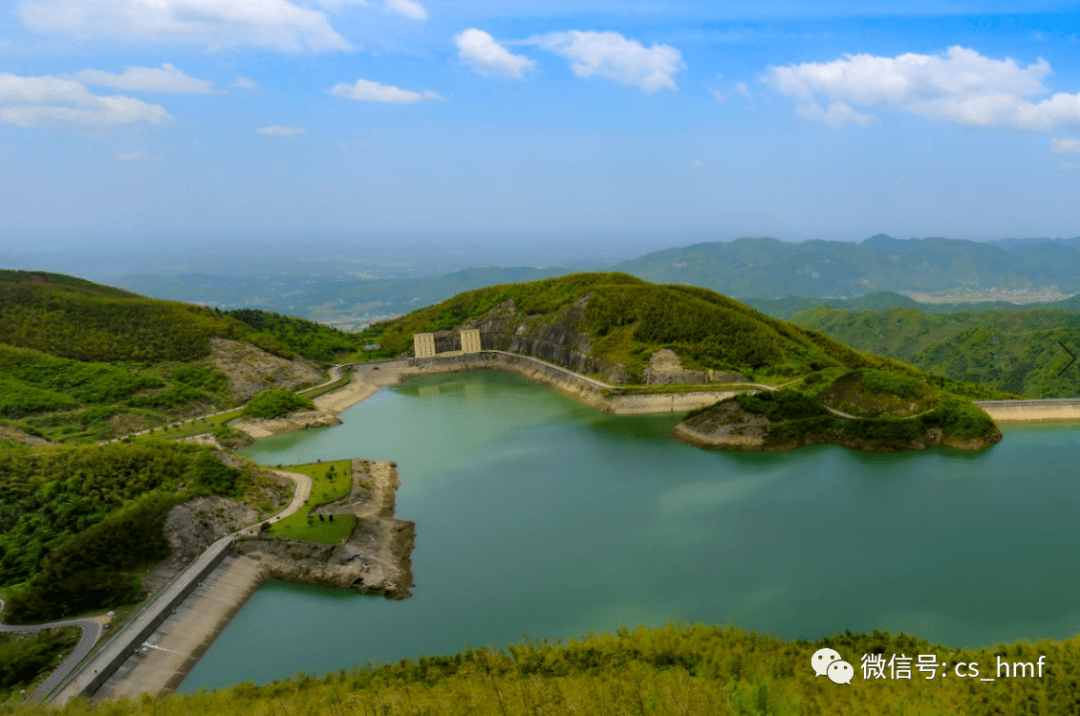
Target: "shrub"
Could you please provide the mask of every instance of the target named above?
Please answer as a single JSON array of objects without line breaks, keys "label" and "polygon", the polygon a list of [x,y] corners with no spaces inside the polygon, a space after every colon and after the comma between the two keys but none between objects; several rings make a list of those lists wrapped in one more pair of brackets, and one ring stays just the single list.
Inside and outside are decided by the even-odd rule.
[{"label": "shrub", "polygon": [[278,418],[302,410],[311,410],[315,407],[311,400],[283,388],[275,388],[260,393],[253,397],[245,406],[242,412],[243,417],[260,418]]}]

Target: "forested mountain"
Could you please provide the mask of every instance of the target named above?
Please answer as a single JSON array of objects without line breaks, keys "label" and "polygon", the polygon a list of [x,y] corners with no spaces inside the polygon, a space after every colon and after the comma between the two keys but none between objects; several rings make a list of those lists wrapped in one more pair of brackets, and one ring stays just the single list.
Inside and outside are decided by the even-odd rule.
[{"label": "forested mountain", "polygon": [[879,234],[858,244],[833,241],[782,242],[772,238],[745,238],[725,243],[706,243],[660,251],[618,265],[615,269],[659,283],[683,283],[707,288],[736,297],[771,299],[793,296],[814,297],[852,297],[882,291],[951,294],[960,297],[1010,296],[1012,292],[1051,291],[1066,294],[1080,293],[1080,242],[1040,240],[997,244],[939,238],[901,240]]},{"label": "forested mountain", "polygon": [[950,379],[976,382],[1035,398],[1074,397],[1080,395],[1080,370],[1074,367],[1058,375],[1070,360],[1060,346],[1059,341],[1080,354],[1080,312],[1041,308],[1024,310],[945,313],[932,315],[908,308],[896,308],[880,312],[842,310],[818,306],[791,317],[793,323],[822,333],[861,350],[888,356]]}]

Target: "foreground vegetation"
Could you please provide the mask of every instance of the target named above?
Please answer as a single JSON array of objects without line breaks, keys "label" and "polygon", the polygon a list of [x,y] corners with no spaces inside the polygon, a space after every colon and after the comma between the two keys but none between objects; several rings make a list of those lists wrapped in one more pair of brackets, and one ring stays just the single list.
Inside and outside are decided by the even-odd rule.
[{"label": "foreground vegetation", "polygon": [[[616,635],[592,635],[560,645],[543,642],[518,644],[505,650],[476,649],[449,656],[432,656],[380,667],[357,668],[317,678],[305,676],[260,686],[241,684],[218,691],[94,705],[77,702],[58,710],[10,703],[0,708],[0,713],[22,716],[35,713],[168,716],[183,714],[355,714],[385,716],[521,716],[587,714],[619,716],[737,716],[794,715],[966,716],[970,714],[1006,714],[1010,716],[1072,714],[1079,708],[1080,638],[977,649],[953,649],[904,635],[847,633],[815,641],[788,641],[731,628],[698,625],[622,630]],[[864,679],[859,665],[863,655],[933,655],[950,677],[929,679],[913,668],[912,679]],[[992,674],[998,656],[1009,662],[1036,662],[1044,654],[1046,667],[1043,678],[1000,679],[993,684],[956,676],[956,664],[977,662],[982,675]],[[811,654],[823,647],[833,648],[855,667],[856,675],[851,685],[837,685],[811,670]]]}]

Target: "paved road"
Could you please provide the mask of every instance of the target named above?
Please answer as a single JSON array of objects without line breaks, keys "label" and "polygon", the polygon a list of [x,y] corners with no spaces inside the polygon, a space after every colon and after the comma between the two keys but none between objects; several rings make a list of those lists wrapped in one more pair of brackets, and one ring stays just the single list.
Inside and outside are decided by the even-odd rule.
[{"label": "paved road", "polygon": [[[62,705],[85,689],[97,672],[117,658],[126,649],[133,645],[142,629],[155,619],[173,607],[172,601],[198,577],[203,568],[223,552],[231,548],[232,543],[237,536],[258,534],[262,521],[221,538],[210,546],[164,588],[99,651],[54,698],[54,702]],[[295,513],[304,505],[310,493],[313,481],[307,475],[281,470],[274,471],[296,482],[294,495],[286,507],[270,519],[276,521]],[[63,675],[56,677],[47,691],[39,689],[43,697],[64,680],[73,669],[69,667]],[[78,659],[71,664],[72,668],[89,652],[92,642]],[[74,653],[64,665],[74,660]]]},{"label": "paved road", "polygon": [[[40,685],[31,698],[35,700],[41,700],[73,672],[80,662],[87,656],[98,641],[103,631],[103,622],[93,619],[72,619],[33,625],[7,625],[0,623],[0,632],[15,633],[31,633],[53,628],[77,626],[81,631],[81,638],[73,651],[55,671]],[[0,612],[4,606],[4,602],[0,599]]]}]

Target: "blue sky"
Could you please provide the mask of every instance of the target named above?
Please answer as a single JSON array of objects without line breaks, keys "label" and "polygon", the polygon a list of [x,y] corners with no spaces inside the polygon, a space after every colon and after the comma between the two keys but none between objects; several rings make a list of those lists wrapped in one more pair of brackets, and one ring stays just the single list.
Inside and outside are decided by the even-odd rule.
[{"label": "blue sky", "polygon": [[565,233],[658,230],[700,231],[719,239],[752,236],[857,240],[875,234],[977,238],[1080,235],[1080,5],[1075,3],[861,2],[696,2],[368,0],[17,0],[0,13],[0,241],[100,240],[111,236],[219,236],[239,232],[492,231]]}]

